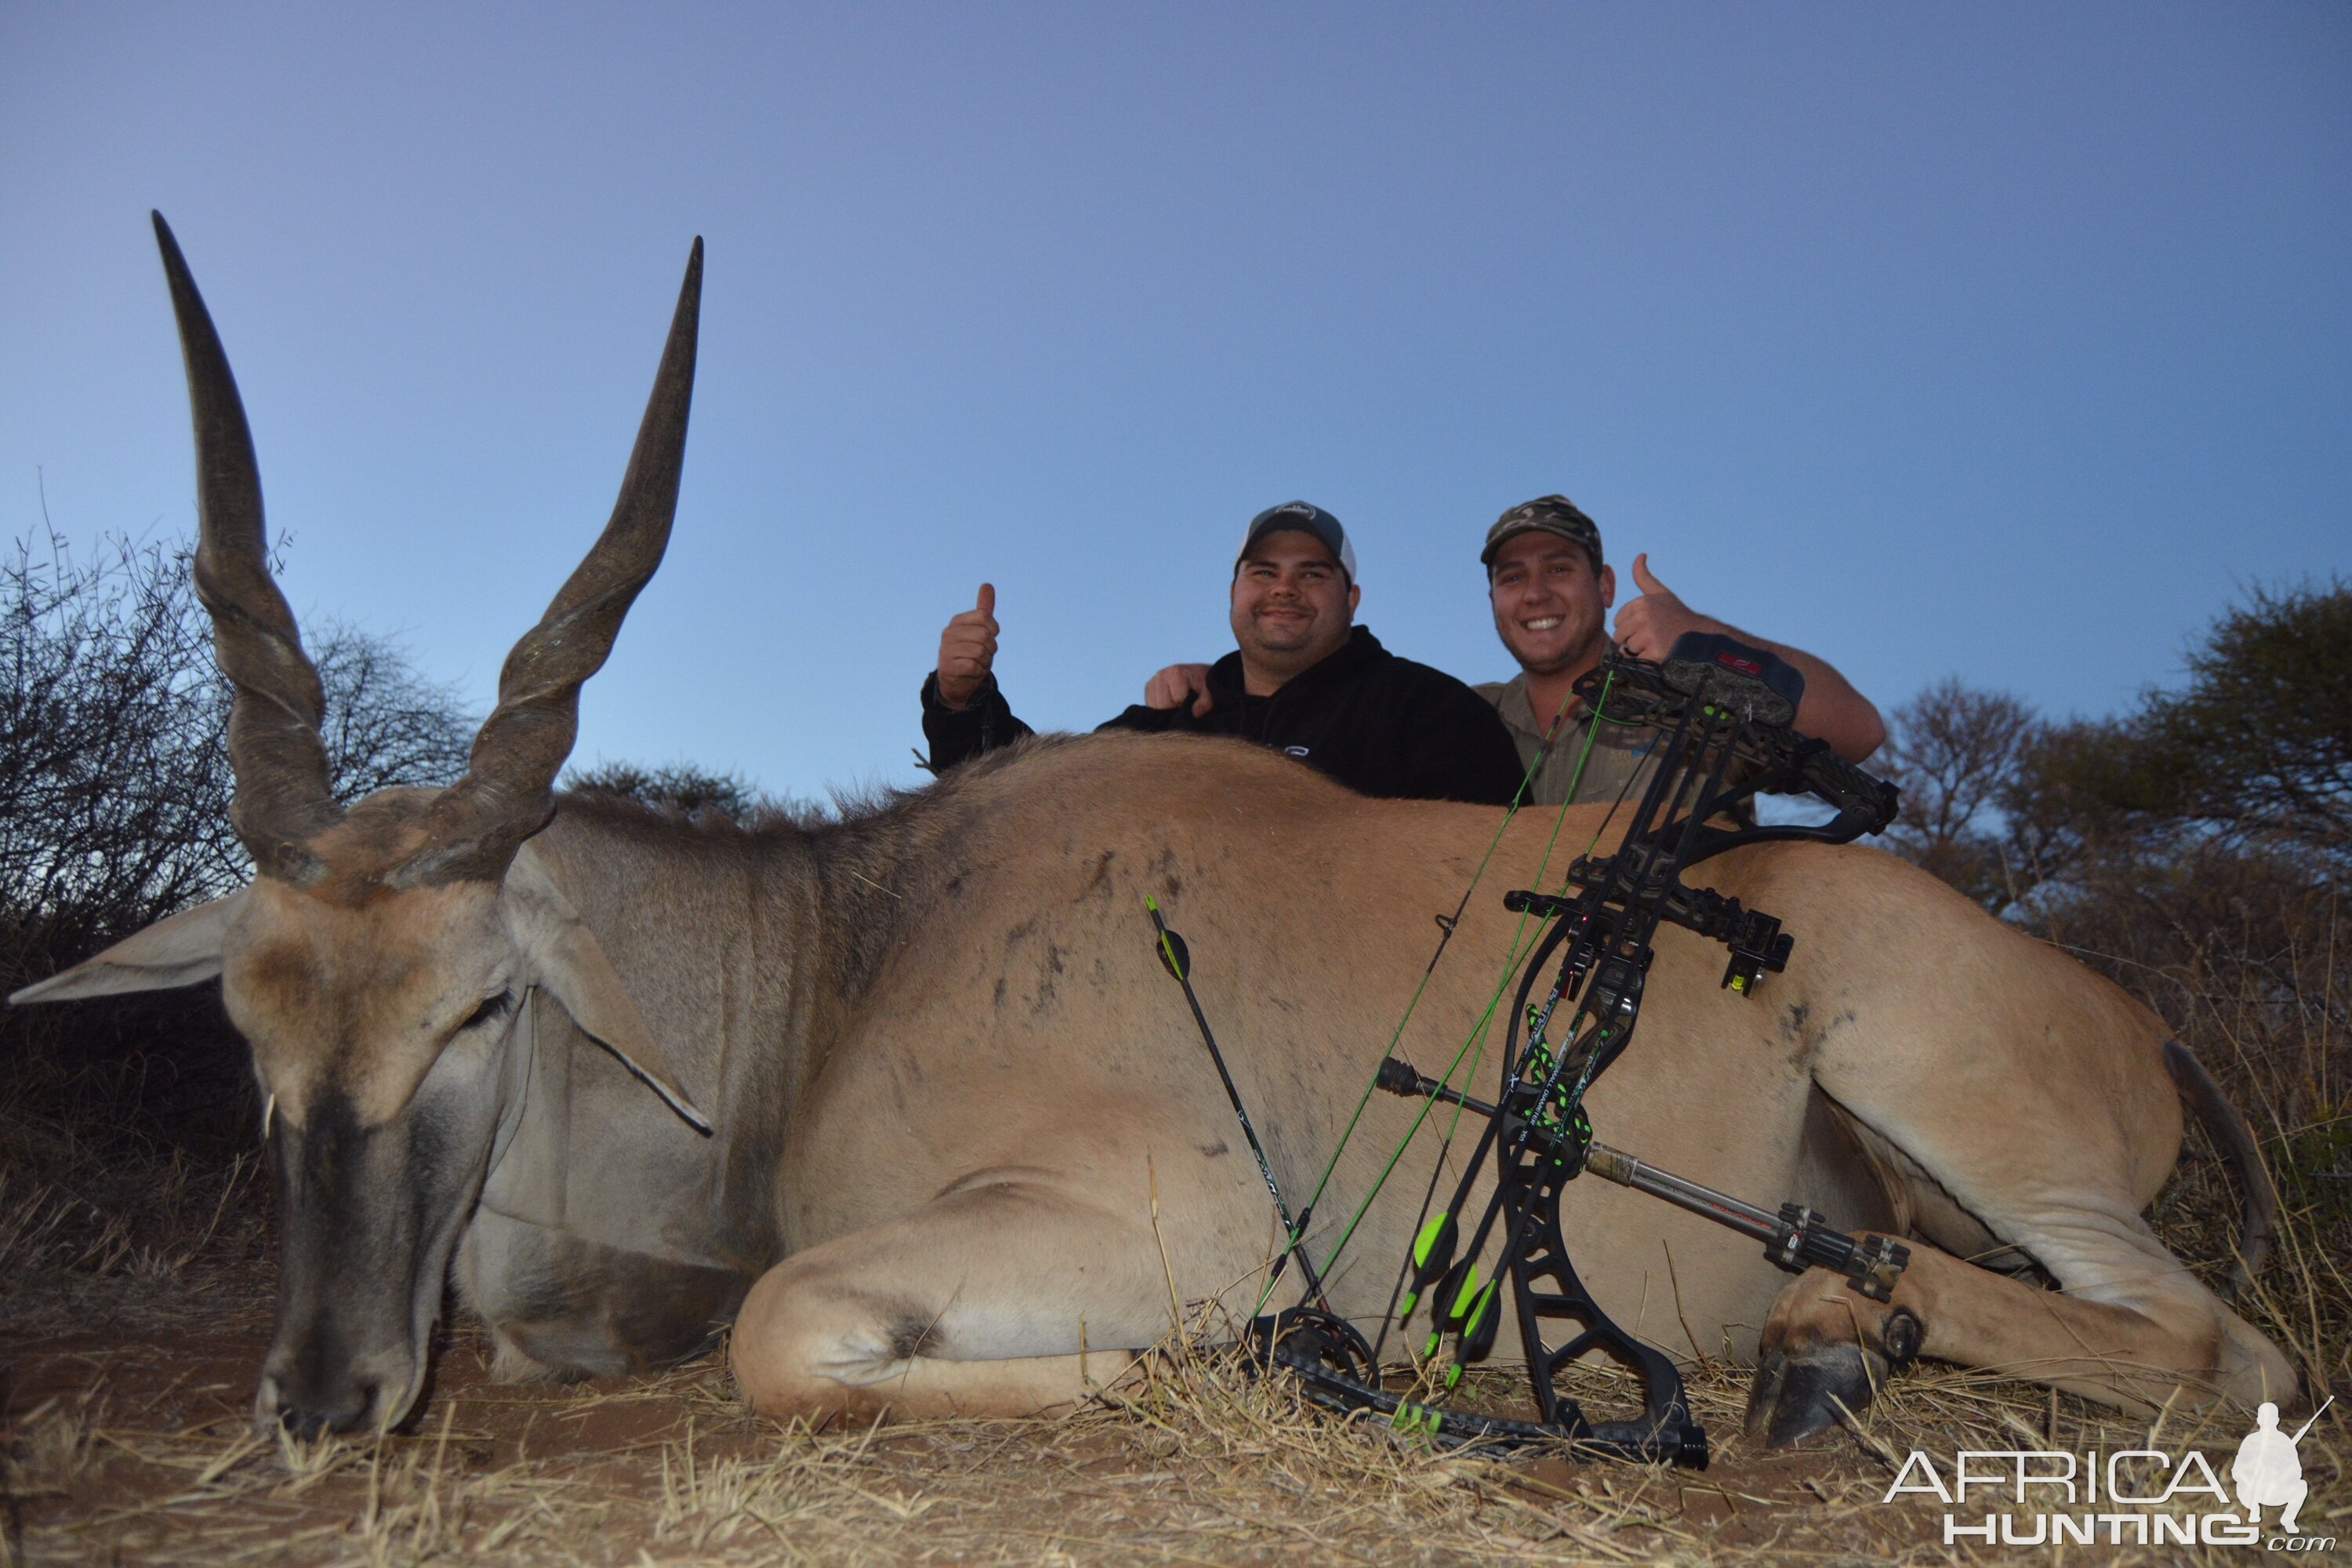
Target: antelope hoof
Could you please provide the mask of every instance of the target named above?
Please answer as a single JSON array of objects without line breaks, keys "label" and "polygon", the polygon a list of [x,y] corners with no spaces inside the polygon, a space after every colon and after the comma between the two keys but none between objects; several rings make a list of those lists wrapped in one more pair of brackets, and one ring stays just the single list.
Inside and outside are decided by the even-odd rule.
[{"label": "antelope hoof", "polygon": [[1851,1343],[1831,1343],[1794,1353],[1769,1352],[1760,1363],[1746,1412],[1745,1427],[1748,1437],[1773,1449],[1793,1447],[1838,1424],[1838,1404],[1849,1414],[1857,1414],[1870,1404],[1876,1383],[1888,1375],[1888,1360],[1877,1352]]}]

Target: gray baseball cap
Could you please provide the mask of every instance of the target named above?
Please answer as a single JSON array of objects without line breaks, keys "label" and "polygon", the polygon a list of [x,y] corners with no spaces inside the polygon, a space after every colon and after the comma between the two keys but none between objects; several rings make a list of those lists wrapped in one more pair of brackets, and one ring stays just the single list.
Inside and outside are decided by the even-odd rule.
[{"label": "gray baseball cap", "polygon": [[1480,561],[1491,571],[1496,555],[1505,542],[1526,532],[1540,531],[1557,535],[1586,549],[1597,574],[1603,563],[1601,539],[1596,523],[1565,496],[1555,494],[1536,499],[1506,510],[1487,532]]},{"label": "gray baseball cap", "polygon": [[1265,534],[1285,531],[1303,531],[1323,542],[1338,562],[1351,585],[1357,575],[1357,564],[1352,547],[1339,519],[1322,509],[1304,500],[1293,500],[1265,510],[1253,517],[1235,561],[1236,573],[1250,549]]}]

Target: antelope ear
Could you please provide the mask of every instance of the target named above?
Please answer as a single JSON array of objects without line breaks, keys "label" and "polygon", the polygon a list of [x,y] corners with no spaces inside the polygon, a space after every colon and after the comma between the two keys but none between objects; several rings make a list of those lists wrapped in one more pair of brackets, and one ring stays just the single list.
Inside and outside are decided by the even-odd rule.
[{"label": "antelope ear", "polygon": [[221,973],[224,935],[246,896],[243,889],[163,920],[75,966],[14,993],[8,998],[10,1005],[77,1000],[111,994],[173,989],[214,978]]},{"label": "antelope ear", "polygon": [[504,880],[504,903],[510,934],[532,965],[534,982],[559,1002],[583,1032],[607,1049],[697,1131],[709,1137],[714,1127],[686,1093],[622,980],[593,935],[527,846],[509,868]]}]

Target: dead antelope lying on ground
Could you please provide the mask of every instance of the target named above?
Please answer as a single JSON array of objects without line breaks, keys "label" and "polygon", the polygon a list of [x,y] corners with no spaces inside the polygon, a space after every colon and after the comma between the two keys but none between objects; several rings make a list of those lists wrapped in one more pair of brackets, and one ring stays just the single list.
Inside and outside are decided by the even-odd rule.
[{"label": "dead antelope lying on ground", "polygon": [[[665,550],[683,459],[699,302],[698,242],[617,507],[601,539],[509,658],[464,780],[444,791],[385,791],[344,810],[327,793],[317,679],[267,564],[258,474],[236,390],[204,303],[159,217],[194,408],[202,525],[195,573],[235,700],[236,826],[258,867],[248,889],[162,923],[14,999],[58,1000],[219,979],[266,1095],[284,1243],[280,1308],[256,1411],[300,1433],[396,1424],[415,1404],[446,1277],[493,1329],[507,1373],[604,1374],[684,1356],[731,1321],[733,1364],[751,1402],[769,1414],[1026,1414],[1079,1399],[1112,1348],[1146,1346],[1169,1328],[1171,1296],[1250,1288],[1268,1252],[1268,1202],[1184,1010],[1156,967],[1143,896],[1153,894],[1190,932],[1207,1004],[1286,1187],[1313,1184],[1497,818],[1485,807],[1361,799],[1286,759],[1229,742],[1112,735],[1030,743],[879,808],[814,825],[689,823],[620,803],[552,795],[574,733],[577,697]],[[1575,1183],[1563,1214],[1587,1279],[1611,1314],[1671,1350],[1761,1353],[1751,1426],[1780,1442],[1820,1429],[1914,1353],[2013,1373],[2117,1404],[2283,1396],[2295,1386],[2287,1359],[2199,1283],[2139,1218],[2175,1162],[2183,1118],[2168,1057],[2227,1142],[2252,1155],[2242,1126],[2142,1006],[1892,857],[1870,849],[1774,843],[1726,853],[1709,880],[1801,933],[1792,962],[1751,1002],[1717,987],[1719,952],[1675,928],[1660,936],[1641,1042],[1591,1095],[1595,1122],[1659,1163],[1725,1191],[1783,1195],[1911,1239],[1915,1259],[1885,1305],[1818,1269],[1785,1286],[1748,1241],[1615,1188]],[[1443,1061],[1484,1001],[1510,917],[1486,897],[1475,901],[1398,1054]],[[1351,1211],[1412,1109],[1381,1096],[1335,1174],[1325,1213]],[[1391,1280],[1378,1265],[1331,1280],[1340,1311],[1376,1320]],[[1382,1203],[1353,1256],[1402,1257],[1411,1205]],[[2059,1291],[1960,1260],[2000,1248],[2039,1267]],[[1499,863],[1531,868],[1550,823],[1516,822]],[[1420,1191],[1435,1154],[1427,1138],[1408,1152],[1397,1190]]]}]

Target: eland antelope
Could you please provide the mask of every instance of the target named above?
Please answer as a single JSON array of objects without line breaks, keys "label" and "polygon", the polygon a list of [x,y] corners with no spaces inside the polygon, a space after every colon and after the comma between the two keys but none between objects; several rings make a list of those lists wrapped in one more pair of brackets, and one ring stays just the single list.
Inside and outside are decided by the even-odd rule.
[{"label": "eland antelope", "polygon": [[[1155,961],[1143,898],[1151,893],[1190,933],[1202,995],[1286,1187],[1312,1186],[1499,817],[1488,807],[1360,798],[1292,762],[1233,742],[1112,734],[1034,742],[831,821],[701,822],[552,789],[575,735],[577,698],[664,552],[677,495],[694,366],[702,254],[698,240],[618,503],[602,536],[508,660],[464,778],[445,790],[386,790],[343,809],[327,791],[319,681],[268,565],[257,464],[228,363],[177,245],[156,218],[194,404],[200,513],[194,576],[234,691],[235,826],[257,864],[249,887],[158,924],[13,999],[58,1000],[217,980],[252,1050],[284,1239],[279,1303],[256,1415],[303,1433],[393,1426],[416,1405],[446,1280],[490,1328],[505,1375],[599,1375],[678,1359],[731,1326],[731,1363],[751,1404],[772,1415],[1028,1414],[1080,1400],[1116,1352],[1160,1338],[1176,1301],[1253,1288],[1269,1256],[1269,1205],[1183,1005]],[[1815,1207],[1910,1239],[1914,1261],[1885,1305],[1818,1270],[1785,1284],[1748,1241],[1622,1190],[1579,1182],[1562,1204],[1581,1272],[1611,1313],[1668,1350],[1758,1356],[1751,1426],[1776,1442],[1817,1431],[1914,1353],[2015,1373],[2122,1405],[2288,1394],[2291,1363],[2161,1246],[2141,1216],[2177,1158],[2184,1094],[2242,1154],[2258,1233],[2269,1189],[2242,1124],[2152,1015],[2116,987],[1878,850],[1784,842],[1722,855],[1708,879],[1798,932],[1794,959],[1751,1000],[1718,988],[1719,952],[1672,926],[1659,937],[1641,1039],[1590,1099],[1608,1140],[1717,1188]],[[1484,894],[1473,903],[1397,1054],[1444,1061],[1489,994],[1512,918]],[[1403,1197],[1376,1205],[1330,1288],[1343,1313],[1376,1320],[1412,1222]],[[1412,1111],[1377,1096],[1333,1174],[1326,1215],[1354,1209]],[[1526,879],[1554,827],[1530,815],[1511,824],[1496,863]],[[1419,1192],[1436,1156],[1426,1137],[1410,1146],[1391,1193]],[[1569,837],[1598,832],[1599,812],[1573,809]]]}]

